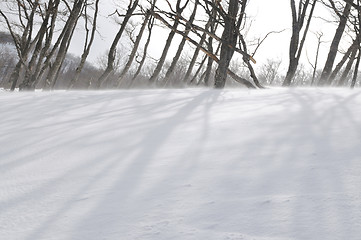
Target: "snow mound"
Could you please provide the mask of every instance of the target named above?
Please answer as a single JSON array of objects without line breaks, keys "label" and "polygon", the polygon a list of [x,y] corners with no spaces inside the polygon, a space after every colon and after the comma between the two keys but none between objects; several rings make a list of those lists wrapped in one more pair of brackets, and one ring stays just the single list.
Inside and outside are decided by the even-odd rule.
[{"label": "snow mound", "polygon": [[146,90],[87,92],[72,92],[0,93],[0,239],[12,240],[115,239],[243,239],[247,240],[324,239],[359,239],[361,235],[361,90],[334,89],[206,90],[182,90]]}]

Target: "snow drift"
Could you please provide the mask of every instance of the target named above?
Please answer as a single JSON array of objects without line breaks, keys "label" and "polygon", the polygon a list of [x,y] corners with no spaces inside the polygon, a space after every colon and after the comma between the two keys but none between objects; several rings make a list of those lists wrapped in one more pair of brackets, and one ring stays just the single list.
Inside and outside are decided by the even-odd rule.
[{"label": "snow drift", "polygon": [[300,239],[360,239],[361,233],[361,90],[328,89],[214,90],[164,90],[77,92],[0,93],[0,239],[12,240],[69,239],[247,239],[263,240]]}]

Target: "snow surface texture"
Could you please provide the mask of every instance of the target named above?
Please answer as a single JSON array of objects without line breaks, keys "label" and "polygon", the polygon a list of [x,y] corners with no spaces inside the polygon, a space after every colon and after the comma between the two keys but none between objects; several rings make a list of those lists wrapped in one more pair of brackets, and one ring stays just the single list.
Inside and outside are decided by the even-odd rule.
[{"label": "snow surface texture", "polygon": [[149,90],[137,91],[0,93],[0,240],[45,240],[154,239],[159,240],[180,239],[242,239],[249,240],[328,239],[361,239],[361,91],[342,89],[282,89],[260,90]]}]

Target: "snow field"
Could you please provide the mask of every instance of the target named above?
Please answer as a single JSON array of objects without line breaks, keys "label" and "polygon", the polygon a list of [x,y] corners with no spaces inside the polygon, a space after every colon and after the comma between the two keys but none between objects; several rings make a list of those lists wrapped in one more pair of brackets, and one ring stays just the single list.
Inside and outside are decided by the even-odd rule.
[{"label": "snow field", "polygon": [[0,93],[0,239],[12,240],[71,239],[218,239],[272,240],[295,239],[361,239],[361,90],[325,89],[214,90],[194,89],[170,90],[136,90],[126,91],[72,92]]}]

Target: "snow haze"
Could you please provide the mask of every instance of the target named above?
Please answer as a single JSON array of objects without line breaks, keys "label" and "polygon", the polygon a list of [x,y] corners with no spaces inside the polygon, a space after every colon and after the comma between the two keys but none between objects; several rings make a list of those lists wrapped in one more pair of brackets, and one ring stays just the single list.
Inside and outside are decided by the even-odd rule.
[{"label": "snow haze", "polygon": [[296,239],[320,240],[360,239],[361,233],[361,109],[361,90],[324,89],[213,90],[196,89],[178,90],[59,92],[0,93],[0,239],[9,240],[132,239],[215,239],[275,240]]}]

